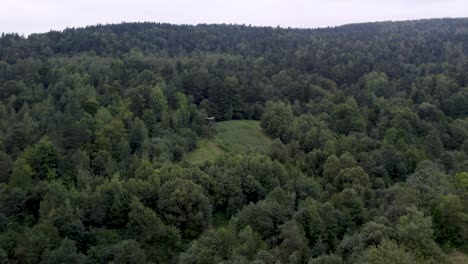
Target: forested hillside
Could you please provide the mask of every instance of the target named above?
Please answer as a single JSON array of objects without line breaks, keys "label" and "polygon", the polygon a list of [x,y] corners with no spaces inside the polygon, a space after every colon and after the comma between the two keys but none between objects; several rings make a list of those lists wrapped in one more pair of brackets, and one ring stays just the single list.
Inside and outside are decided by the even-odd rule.
[{"label": "forested hillside", "polygon": [[[324,29],[291,29],[234,25],[178,25],[147,23],[130,23],[94,26],[33,35],[2,34],[0,41],[0,263],[298,263],[321,264],[358,263],[446,263],[452,251],[462,255],[468,248],[468,18],[356,24]],[[219,122],[233,120],[260,120],[262,129],[273,141],[267,150],[236,151],[224,146],[218,158],[201,163],[189,163],[185,158],[211,139],[221,136],[205,118],[212,116]]]}]

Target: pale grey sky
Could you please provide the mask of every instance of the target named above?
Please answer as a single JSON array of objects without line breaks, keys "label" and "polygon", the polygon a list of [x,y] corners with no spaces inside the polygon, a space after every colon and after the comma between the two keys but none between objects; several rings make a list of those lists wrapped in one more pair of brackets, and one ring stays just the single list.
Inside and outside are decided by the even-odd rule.
[{"label": "pale grey sky", "polygon": [[0,0],[0,32],[17,32],[23,34],[63,29],[67,27],[77,27],[97,24],[144,21],[163,22],[179,24],[220,23],[253,24],[251,25],[313,28],[340,25],[349,23],[377,21],[451,17],[468,17],[468,0],[232,0],[228,1],[202,0]]}]

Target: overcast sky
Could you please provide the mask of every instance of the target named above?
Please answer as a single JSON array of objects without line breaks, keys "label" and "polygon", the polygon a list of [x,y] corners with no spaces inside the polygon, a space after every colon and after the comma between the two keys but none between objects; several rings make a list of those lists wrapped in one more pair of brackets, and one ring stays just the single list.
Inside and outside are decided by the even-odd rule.
[{"label": "overcast sky", "polygon": [[340,25],[350,23],[359,22],[451,17],[468,17],[468,0],[231,0],[227,1],[203,0],[0,0],[0,32],[17,32],[23,34],[63,29],[67,27],[75,27],[98,24],[143,21],[165,22],[180,24],[215,23],[229,23],[259,25],[263,26],[304,27],[310,28]]}]

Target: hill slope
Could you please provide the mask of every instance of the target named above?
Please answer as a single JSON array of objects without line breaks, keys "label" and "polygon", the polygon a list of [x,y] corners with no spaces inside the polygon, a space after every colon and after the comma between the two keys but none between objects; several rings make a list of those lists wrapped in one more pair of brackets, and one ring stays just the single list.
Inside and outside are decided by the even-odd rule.
[{"label": "hill slope", "polygon": [[[0,262],[23,263],[61,263],[73,258],[78,263],[326,263],[390,263],[389,256],[397,263],[444,263],[446,249],[454,261],[465,262],[468,234],[468,19],[436,19],[432,20],[359,24],[326,29],[308,30],[219,25],[182,26],[148,23],[99,26],[33,35],[27,38],[12,34],[0,37]],[[282,142],[272,142],[260,129],[258,121],[231,121],[215,123],[212,138],[205,139],[210,130],[205,119],[211,116],[218,120],[261,120],[263,131]]]}]

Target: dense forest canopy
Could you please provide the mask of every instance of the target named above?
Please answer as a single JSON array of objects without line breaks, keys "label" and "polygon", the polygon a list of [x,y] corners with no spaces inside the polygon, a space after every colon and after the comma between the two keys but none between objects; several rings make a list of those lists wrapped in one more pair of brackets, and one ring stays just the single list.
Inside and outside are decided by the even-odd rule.
[{"label": "dense forest canopy", "polygon": [[[445,263],[453,250],[467,253],[468,231],[468,19],[434,19],[428,20],[356,24],[324,29],[292,29],[235,25],[177,25],[150,23],[129,23],[93,26],[31,35],[3,34],[0,39],[0,263],[186,263]],[[259,120],[263,131],[274,141],[267,148],[244,151],[225,148],[219,158],[199,164],[188,163],[184,157],[199,147],[200,140],[212,138],[216,131],[206,118],[212,116],[219,122],[233,120]]]}]

